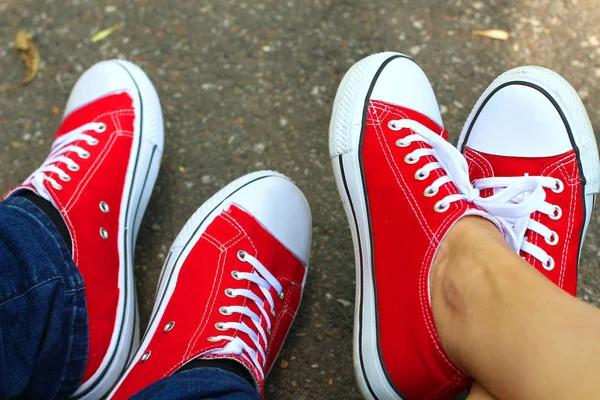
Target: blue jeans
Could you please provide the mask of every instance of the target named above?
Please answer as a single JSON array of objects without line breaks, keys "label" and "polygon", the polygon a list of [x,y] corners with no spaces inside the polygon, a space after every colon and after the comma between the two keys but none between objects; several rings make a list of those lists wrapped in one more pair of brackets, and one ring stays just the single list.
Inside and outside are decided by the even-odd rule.
[{"label": "blue jeans", "polygon": [[[80,384],[87,361],[88,343],[87,315],[84,282],[60,234],[49,218],[35,205],[24,198],[12,196],[0,204],[0,398],[47,399],[68,397]],[[173,375],[150,386],[134,396],[135,400],[154,399],[261,399],[254,387],[240,377],[230,372],[214,368],[198,368]]]}]

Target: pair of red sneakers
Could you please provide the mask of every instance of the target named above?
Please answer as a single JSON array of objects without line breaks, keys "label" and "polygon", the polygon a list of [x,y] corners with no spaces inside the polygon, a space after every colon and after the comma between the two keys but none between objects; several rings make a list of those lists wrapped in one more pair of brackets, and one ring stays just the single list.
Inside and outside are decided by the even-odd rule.
[{"label": "pair of red sneakers", "polygon": [[424,73],[412,60],[398,53],[381,53],[369,57],[354,65],[344,78],[336,96],[330,128],[330,154],[338,187],[351,228],[354,244],[357,274],[354,344],[354,363],[359,386],[366,399],[450,399],[470,385],[470,380],[449,360],[438,339],[430,305],[429,286],[430,269],[440,243],[458,220],[469,215],[478,215],[495,223],[504,235],[509,245],[538,270],[562,288],[574,295],[576,291],[578,258],[600,183],[600,166],[594,134],[583,105],[576,92],[563,78],[548,70],[536,67],[517,68],[502,75],[485,91],[468,118],[456,149],[446,141],[447,136],[433,91]]},{"label": "pair of red sneakers", "polygon": [[[472,113],[461,136],[460,146],[468,160],[447,142],[433,91],[420,68],[401,54],[385,53],[372,56],[356,64],[342,81],[333,110],[330,147],[334,171],[351,226],[357,262],[357,290],[354,351],[359,386],[366,398],[448,398],[465,388],[470,382],[449,360],[438,341],[429,302],[429,271],[440,242],[460,217],[474,214],[491,220],[502,230],[510,245],[539,270],[569,292],[575,294],[578,257],[598,189],[600,168],[594,136],[584,108],[573,89],[558,75],[540,68],[520,68],[503,75],[486,91]],[[292,322],[302,295],[311,244],[311,215],[305,197],[288,179],[274,172],[258,172],[239,179],[216,194],[195,213],[175,240],[163,268],[149,326],[138,350],[137,309],[133,279],[133,255],[138,229],[157,175],[163,147],[162,115],[157,94],[143,71],[129,63],[109,60],[93,67],[76,83],[47,161],[12,193],[28,189],[56,205],[71,235],[73,258],[85,281],[89,323],[89,355],[83,383],[73,397],[90,399],[103,397],[126,398],[196,358],[230,358],[243,364],[250,371],[260,392]]]},{"label": "pair of red sneakers", "polygon": [[141,69],[130,63],[116,60],[98,63],[83,74],[75,86],[68,101],[63,122],[56,135],[49,158],[22,184],[7,195],[29,190],[52,203],[61,214],[70,234],[73,259],[84,279],[89,326],[89,351],[83,382],[73,397],[84,399],[112,398],[125,399],[178,369],[193,359],[227,358],[241,363],[250,371],[258,389],[262,394],[265,377],[275,360],[299,307],[308,267],[312,230],[310,209],[304,195],[290,180],[275,172],[257,172],[236,180],[207,201],[190,219],[174,241],[163,268],[149,325],[140,345],[133,268],[136,237],[157,176],[163,149],[163,125],[160,103],[153,85]]}]

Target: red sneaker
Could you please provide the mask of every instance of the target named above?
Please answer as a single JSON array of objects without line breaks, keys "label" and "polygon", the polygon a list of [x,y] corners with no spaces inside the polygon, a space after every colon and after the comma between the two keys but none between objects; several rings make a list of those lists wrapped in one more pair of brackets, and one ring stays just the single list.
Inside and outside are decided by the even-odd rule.
[{"label": "red sneaker", "polygon": [[360,390],[366,399],[434,399],[451,398],[469,386],[470,380],[449,360],[438,339],[430,305],[429,288],[430,269],[440,243],[456,222],[464,216],[477,215],[493,220],[490,216],[469,203],[477,194],[470,184],[466,162],[460,153],[447,142],[435,96],[425,75],[415,63],[401,54],[383,52],[364,59],[350,69],[339,87],[334,105],[330,129],[330,152],[337,184],[351,228],[354,244],[357,272],[357,283],[354,340],[354,363]]},{"label": "red sneaker", "polygon": [[[459,146],[468,160],[471,179],[484,196],[502,192],[505,187],[527,180],[533,180],[544,188],[545,195],[540,196],[534,212],[496,216],[507,217],[515,227],[511,245],[532,265],[560,287],[575,296],[577,285],[577,266],[583,240],[592,215],[593,207],[600,184],[600,165],[594,133],[584,107],[575,90],[559,75],[546,69],[537,67],[523,67],[508,71],[495,80],[478,101],[466,123],[459,141]],[[518,203],[523,198],[508,198],[507,202]]]},{"label": "red sneaker", "polygon": [[190,219],[176,238],[164,265],[159,282],[155,305],[141,346],[125,373],[109,397],[113,399],[126,399],[160,379],[169,376],[191,360],[198,359],[230,359],[238,361],[248,369],[255,380],[257,389],[263,394],[264,380],[279,352],[290,328],[300,303],[307,271],[311,242],[311,216],[307,201],[298,188],[285,177],[273,172],[257,172],[236,180],[207,201]]},{"label": "red sneaker", "polygon": [[133,257],[137,233],[157,176],[163,147],[163,130],[161,109],[158,97],[149,79],[136,65],[123,61],[106,61],[97,64],[84,73],[75,86],[69,98],[62,124],[55,137],[50,154],[44,163],[20,186],[10,191],[30,190],[54,204],[63,217],[71,236],[73,258],[84,279],[89,326],[89,346],[88,359],[82,384],[75,394],[76,398],[101,398],[115,384],[139,338],[136,316],[137,309],[133,276]]}]

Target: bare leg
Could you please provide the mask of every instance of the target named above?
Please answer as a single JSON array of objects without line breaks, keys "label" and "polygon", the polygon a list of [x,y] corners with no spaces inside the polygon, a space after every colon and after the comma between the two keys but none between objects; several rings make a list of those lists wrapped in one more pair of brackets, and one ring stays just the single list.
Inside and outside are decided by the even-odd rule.
[{"label": "bare leg", "polygon": [[433,313],[442,345],[455,363],[474,378],[493,395],[501,399],[588,399],[596,397],[600,391],[600,311],[568,295],[550,282],[511,250],[493,225],[481,218],[469,217],[458,222],[441,245],[431,276],[431,293]]},{"label": "bare leg", "polygon": [[468,395],[467,400],[496,400],[496,397],[495,397],[484,389],[479,383],[475,382],[472,386],[471,390]]}]

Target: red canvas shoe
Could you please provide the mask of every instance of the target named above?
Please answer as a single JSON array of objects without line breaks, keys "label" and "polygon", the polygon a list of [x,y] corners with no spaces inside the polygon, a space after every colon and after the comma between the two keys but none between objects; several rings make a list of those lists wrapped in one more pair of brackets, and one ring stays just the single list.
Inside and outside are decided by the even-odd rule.
[{"label": "red canvas shoe", "polygon": [[163,130],[161,109],[158,97],[149,79],[136,65],[123,61],[106,61],[97,64],[84,73],[75,86],[69,98],[62,124],[55,137],[50,154],[44,163],[20,186],[6,195],[28,189],[52,203],[63,217],[71,237],[73,259],[81,273],[86,287],[86,298],[89,326],[89,346],[88,359],[82,384],[73,397],[98,399],[104,396],[115,383],[138,342],[139,332],[136,319],[137,308],[133,278],[133,259],[136,236],[157,176],[163,147]]},{"label": "red canvas shoe", "polygon": [[309,206],[304,196],[294,184],[282,175],[267,171],[253,173],[234,181],[206,202],[188,221],[173,243],[162,271],[150,323],[139,350],[109,398],[126,399],[155,382],[172,374],[187,363],[195,359],[229,359],[238,361],[248,369],[255,381],[257,389],[263,394],[264,380],[278,355],[299,307],[307,271],[311,242],[311,218]]},{"label": "red canvas shoe", "polygon": [[[495,80],[478,101],[466,123],[459,141],[459,146],[468,160],[471,179],[484,196],[502,192],[508,186],[529,180],[537,182],[544,190],[532,212],[508,215],[498,214],[502,218],[507,217],[515,227],[511,244],[520,255],[561,288],[575,296],[577,285],[577,265],[584,237],[591,218],[596,195],[600,185],[600,166],[594,133],[584,107],[575,90],[559,75],[546,69],[537,67],[521,67],[507,72]],[[508,202],[519,203],[523,198],[509,198]]]},{"label": "red canvas shoe", "polygon": [[470,381],[448,358],[438,339],[430,305],[429,282],[430,269],[440,243],[458,220],[465,216],[476,215],[493,220],[489,215],[471,204],[477,194],[470,184],[466,162],[460,153],[447,142],[435,96],[425,75],[415,63],[401,54],[383,53],[371,56],[354,65],[345,76],[337,92],[330,128],[330,153],[337,184],[351,228],[355,251],[357,282],[354,339],[354,363],[360,390],[366,399],[438,399],[451,398],[469,386]]}]

